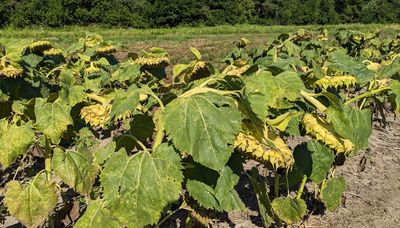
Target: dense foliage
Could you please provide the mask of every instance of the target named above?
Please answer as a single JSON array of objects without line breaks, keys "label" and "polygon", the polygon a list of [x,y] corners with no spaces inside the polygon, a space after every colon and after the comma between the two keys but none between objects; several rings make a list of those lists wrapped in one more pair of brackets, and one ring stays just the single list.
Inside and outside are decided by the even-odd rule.
[{"label": "dense foliage", "polygon": [[[113,54],[119,47],[95,34],[88,34],[65,50],[48,40],[0,41],[0,159],[2,179],[1,187],[6,193],[1,206],[27,227],[35,227],[47,221],[51,226],[54,212],[66,209],[72,195],[81,204],[80,217],[74,227],[139,227],[157,223],[177,210],[189,210],[188,224],[194,219],[206,224],[208,220],[196,212],[206,210],[225,211],[242,210],[245,206],[235,188],[241,175],[248,175],[258,199],[260,214],[265,226],[297,223],[315,206],[311,202],[321,202],[330,212],[339,207],[346,185],[345,178],[335,175],[335,168],[360,151],[367,148],[373,119],[383,119],[387,111],[400,111],[400,36],[385,39],[378,33],[362,34],[345,30],[329,37],[325,29],[315,34],[300,30],[293,34],[283,34],[266,46],[247,49],[248,40],[241,38],[236,47],[225,59],[227,66],[221,71],[204,61],[199,51],[192,47],[193,61],[170,66],[169,54],[159,48],[153,48],[140,54],[130,52],[126,60],[117,60]],[[270,170],[268,176],[259,175],[257,169],[243,171],[247,159],[253,159]],[[292,137],[303,138],[290,148],[288,143]],[[313,182],[315,187],[303,191],[307,182]]]},{"label": "dense foliage", "polygon": [[80,0],[2,0],[0,4],[0,26],[10,25],[20,27],[38,25],[55,27],[67,25],[89,25],[93,24],[104,25],[113,25],[139,28],[162,27],[169,27],[181,25],[210,25],[250,23],[270,25],[277,24],[325,24],[348,23],[396,23],[400,21],[400,2],[396,0],[274,0],[171,0],[167,1],[157,0],[117,0],[113,1],[101,0],[86,1]]}]

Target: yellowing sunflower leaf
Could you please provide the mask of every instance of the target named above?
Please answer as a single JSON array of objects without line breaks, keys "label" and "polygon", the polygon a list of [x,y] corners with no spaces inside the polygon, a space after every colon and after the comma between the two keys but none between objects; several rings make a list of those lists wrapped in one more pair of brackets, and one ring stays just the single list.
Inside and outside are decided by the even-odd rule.
[{"label": "yellowing sunflower leaf", "polygon": [[0,131],[0,162],[4,169],[6,168],[20,156],[26,154],[27,150],[34,140],[35,136],[34,132],[31,125],[27,124],[22,126],[18,126],[9,124],[6,119],[1,120],[2,124]]},{"label": "yellowing sunflower leaf", "polygon": [[122,227],[116,217],[112,215],[112,214],[108,208],[106,208],[106,203],[102,200],[93,200],[95,201],[90,201],[86,210],[82,217],[80,218],[74,226],[74,228],[118,228]]},{"label": "yellowing sunflower leaf", "polygon": [[110,159],[106,162],[100,178],[101,185],[104,190],[103,197],[113,215],[125,225],[131,227],[143,227],[143,226],[156,223],[160,219],[161,213],[168,204],[177,200],[181,191],[181,182],[183,181],[182,168],[180,161],[180,157],[171,145],[162,144],[151,154],[147,151],[141,151],[132,156],[128,156],[124,149],[112,155]]},{"label": "yellowing sunflower leaf", "polygon": [[49,214],[55,207],[57,203],[57,189],[53,183],[47,182],[43,173],[37,176],[30,182],[25,185],[21,185],[18,181],[10,181],[6,186],[5,203],[11,215],[15,217],[23,224],[28,227],[37,227],[45,221]]},{"label": "yellowing sunflower leaf", "polygon": [[76,191],[83,194],[88,195],[91,191],[97,174],[98,168],[93,162],[94,156],[90,151],[81,149],[80,151],[69,150],[65,151],[58,148],[54,148],[54,154],[52,160],[52,166],[56,175],[64,182],[70,186]]},{"label": "yellowing sunflower leaf", "polygon": [[327,181],[322,185],[321,192],[321,199],[329,211],[333,211],[337,209],[339,207],[342,194],[346,189],[346,183],[344,178],[342,177],[338,177],[340,178],[332,178]]},{"label": "yellowing sunflower leaf", "polygon": [[36,123],[35,125],[37,129],[43,133],[50,139],[53,144],[58,144],[63,133],[67,130],[67,126],[73,123],[72,119],[70,115],[71,107],[59,101],[52,103],[46,103],[46,99],[38,98],[37,97],[34,110],[36,118]]},{"label": "yellowing sunflower leaf", "polygon": [[241,126],[241,116],[239,112],[233,108],[234,104],[231,99],[214,93],[206,93],[206,94],[184,97],[176,99],[167,105],[162,115],[165,125],[166,131],[171,138],[175,146],[182,152],[186,152],[193,156],[195,161],[209,168],[216,170],[222,170],[228,161],[233,149],[229,144],[233,144],[236,135],[239,131]]},{"label": "yellowing sunflower leaf", "polygon": [[272,203],[272,207],[276,215],[287,224],[293,224],[293,223],[301,221],[305,215],[307,211],[307,207],[305,203],[302,199],[292,199],[290,196],[285,198],[283,197],[274,199]]},{"label": "yellowing sunflower leaf", "polygon": [[197,60],[200,60],[202,56],[201,55],[201,54],[196,48],[192,47],[190,47],[191,52],[194,54]]}]

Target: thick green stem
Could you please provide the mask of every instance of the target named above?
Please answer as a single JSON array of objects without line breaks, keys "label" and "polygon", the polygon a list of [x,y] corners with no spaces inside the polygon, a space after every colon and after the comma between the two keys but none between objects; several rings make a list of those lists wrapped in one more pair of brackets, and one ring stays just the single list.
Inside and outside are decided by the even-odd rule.
[{"label": "thick green stem", "polygon": [[309,102],[315,106],[319,111],[324,112],[328,108],[325,106],[319,101],[315,98],[314,99],[315,94],[308,93],[304,91],[301,91],[300,93],[303,97],[304,98]]},{"label": "thick green stem", "polygon": [[345,105],[348,105],[361,99],[378,94],[384,91],[389,90],[391,89],[388,87],[382,87],[384,88],[380,88],[366,92],[345,102]]},{"label": "thick green stem", "polygon": [[304,175],[301,183],[299,187],[298,193],[297,194],[296,199],[300,199],[303,193],[304,188],[307,180],[307,177],[308,176]]}]

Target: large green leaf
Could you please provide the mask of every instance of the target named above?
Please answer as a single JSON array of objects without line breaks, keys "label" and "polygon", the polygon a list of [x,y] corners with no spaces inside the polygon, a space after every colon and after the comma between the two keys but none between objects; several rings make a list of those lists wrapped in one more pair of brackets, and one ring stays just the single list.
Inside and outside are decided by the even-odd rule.
[{"label": "large green leaf", "polygon": [[396,58],[391,64],[384,66],[382,66],[379,70],[377,74],[377,77],[378,79],[389,78],[397,74],[400,74],[400,58]]},{"label": "large green leaf", "polygon": [[333,63],[329,65],[329,69],[336,70],[336,71],[345,72],[349,73],[357,78],[357,81],[362,85],[363,85],[373,79],[375,74],[364,65],[363,63],[357,62],[347,55],[341,51],[337,51],[331,54],[331,58]]},{"label": "large green leaf", "polygon": [[220,211],[227,211],[242,210],[244,207],[244,205],[234,188],[239,180],[239,176],[233,173],[232,169],[226,166],[221,172],[216,184],[215,187],[209,185],[203,182],[196,180],[187,180],[187,187],[190,195],[202,206],[209,209],[214,209]]},{"label": "large green leaf", "polygon": [[60,98],[72,107],[79,103],[84,101],[86,98],[85,88],[84,87],[79,85],[74,85],[76,86],[70,86],[63,88],[60,92]]},{"label": "large green leaf", "polygon": [[70,115],[71,107],[59,101],[52,103],[46,103],[46,100],[41,98],[37,98],[35,105],[35,110],[34,110],[36,118],[36,128],[46,135],[50,139],[53,144],[58,144],[63,133],[63,132],[67,130],[67,126],[73,123],[72,119]]},{"label": "large green leaf", "polygon": [[235,136],[240,129],[241,123],[241,116],[237,109],[233,108],[234,104],[231,99],[212,93],[206,93],[206,94],[184,97],[176,99],[167,105],[162,115],[165,124],[165,128],[168,134],[171,138],[173,142],[181,152],[186,152],[193,156],[194,160],[205,166],[215,170],[219,170],[223,169],[233,151],[233,147],[228,144],[233,144]]},{"label": "large green leaf", "polygon": [[321,199],[329,211],[333,211],[337,209],[339,207],[342,194],[346,189],[346,183],[344,178],[342,177],[338,177],[340,178],[332,178],[327,181],[322,185],[321,192]]},{"label": "large green leaf", "polygon": [[116,148],[116,143],[114,140],[103,147],[97,147],[93,148],[94,154],[94,161],[98,166],[102,166],[112,155],[115,152]]},{"label": "large green leaf", "polygon": [[295,148],[294,154],[296,167],[297,167],[314,182],[319,185],[326,177],[326,175],[329,171],[334,161],[335,156],[331,149],[328,148],[322,144],[314,141],[311,141],[306,144],[307,145],[303,144]]},{"label": "large green leaf", "polygon": [[109,209],[106,208],[106,203],[102,200],[93,200],[95,201],[90,201],[86,210],[82,217],[80,218],[74,226],[74,228],[118,228],[122,227],[116,217],[112,215],[112,214]]},{"label": "large green leaf", "polygon": [[28,227],[37,227],[45,221],[49,214],[55,207],[57,203],[57,189],[55,185],[46,181],[44,173],[38,175],[30,182],[23,186],[17,181],[10,181],[6,186],[7,190],[5,196],[5,203],[11,215],[15,217],[23,224]]},{"label": "large green leaf", "polygon": [[52,166],[56,175],[63,181],[73,188],[77,192],[88,195],[91,191],[97,174],[98,167],[93,162],[94,157],[92,153],[88,150],[84,150],[82,149],[78,151],[70,150],[65,151],[55,147],[52,162]]},{"label": "large green leaf", "polygon": [[369,109],[359,110],[351,107],[345,106],[338,107],[330,106],[326,111],[327,116],[332,123],[336,132],[342,137],[351,141],[354,145],[354,149],[351,154],[353,155],[359,151],[360,149],[364,149],[368,147],[368,142],[372,129],[371,116],[371,112]]},{"label": "large green leaf", "polygon": [[26,154],[28,148],[34,141],[35,135],[33,130],[31,124],[28,124],[21,126],[12,125],[8,124],[7,120],[4,119],[0,121],[2,126],[0,130],[0,162],[4,169],[6,168],[20,156]]},{"label": "large green leaf", "polygon": [[249,77],[245,79],[245,85],[246,83],[245,91],[248,98],[250,102],[251,107],[261,120],[266,121],[267,114],[269,108],[289,108],[289,107],[286,101],[294,101],[300,98],[300,91],[305,89],[303,82],[297,73],[288,71],[282,73],[274,77],[270,72],[266,71],[262,71]]},{"label": "large green leaf", "polygon": [[132,156],[128,156],[123,149],[113,155],[106,163],[100,178],[101,185],[104,190],[103,197],[113,215],[117,217],[123,224],[129,227],[142,227],[149,224],[154,224],[159,220],[161,213],[168,204],[177,200],[181,191],[181,183],[183,180],[183,176],[181,172],[182,167],[180,161],[180,157],[175,151],[172,146],[166,144],[162,144],[151,154],[147,151],[141,151]]},{"label": "large green leaf", "polygon": [[127,62],[122,64],[121,65],[118,70],[115,71],[112,75],[111,81],[117,81],[121,82],[128,81],[132,81],[140,77],[141,72],[140,71],[141,66],[137,64],[132,64]]},{"label": "large green leaf", "polygon": [[137,91],[129,91],[127,92],[122,92],[118,93],[112,105],[110,116],[113,118],[120,116],[126,113],[127,112],[135,110],[139,103],[139,92]]},{"label": "large green leaf", "polygon": [[307,207],[305,203],[302,199],[293,199],[289,196],[290,197],[285,197],[275,198],[272,203],[272,207],[277,216],[286,223],[290,224],[301,221],[305,215],[307,211]]}]

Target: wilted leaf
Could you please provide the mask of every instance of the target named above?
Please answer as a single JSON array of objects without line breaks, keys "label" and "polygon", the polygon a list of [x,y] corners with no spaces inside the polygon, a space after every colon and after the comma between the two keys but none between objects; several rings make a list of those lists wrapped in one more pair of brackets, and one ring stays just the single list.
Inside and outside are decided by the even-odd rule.
[{"label": "wilted leaf", "polygon": [[93,200],[95,201],[90,201],[86,210],[82,217],[80,218],[74,226],[74,228],[119,228],[123,226],[119,223],[119,222],[115,216],[113,216],[109,209],[106,208],[106,203],[102,200]]},{"label": "wilted leaf", "polygon": [[346,189],[346,183],[344,178],[342,177],[338,177],[340,178],[332,178],[327,181],[322,185],[321,192],[321,199],[322,201],[328,209],[329,211],[333,211],[337,209],[339,206],[341,201],[341,197],[343,193]]},{"label": "wilted leaf", "polygon": [[307,207],[305,203],[302,199],[293,199],[290,197],[285,197],[287,198],[280,197],[282,198],[277,198],[273,200],[272,205],[273,210],[277,214],[279,218],[285,222],[285,223],[290,224],[301,221],[305,215],[307,211]]},{"label": "wilted leaf", "polygon": [[35,104],[36,128],[42,132],[50,139],[53,144],[58,144],[63,133],[67,130],[67,126],[73,123],[72,119],[70,115],[71,107],[61,102],[57,101],[53,103],[46,103],[46,100],[41,98],[37,98]]},{"label": "wilted leaf", "polygon": [[182,167],[180,163],[180,158],[173,148],[173,147],[166,144],[162,144],[151,154],[147,151],[142,151],[129,157],[124,150],[114,153],[106,163],[100,178],[101,185],[104,190],[104,199],[113,215],[124,224],[130,227],[142,227],[149,224],[154,224],[160,219],[161,213],[168,204],[177,200],[181,191],[181,183],[183,180],[183,176],[181,172]]},{"label": "wilted leaf", "polygon": [[22,126],[9,125],[6,119],[1,120],[2,126],[0,130],[0,162],[4,169],[6,168],[20,156],[26,154],[29,147],[34,141],[35,135],[33,130],[31,124],[27,124]]},{"label": "wilted leaf", "polygon": [[40,174],[24,186],[17,181],[11,181],[6,185],[7,189],[5,197],[5,203],[11,215],[15,217],[23,224],[28,227],[36,227],[43,223],[47,218],[49,214],[55,207],[57,203],[57,189],[54,184],[46,181],[44,175]]},{"label": "wilted leaf", "polygon": [[70,150],[65,151],[55,147],[52,161],[52,165],[55,173],[59,178],[70,186],[76,191],[80,193],[88,195],[91,191],[96,177],[98,168],[93,162],[94,157],[90,151],[86,150],[82,150],[78,151]]}]

